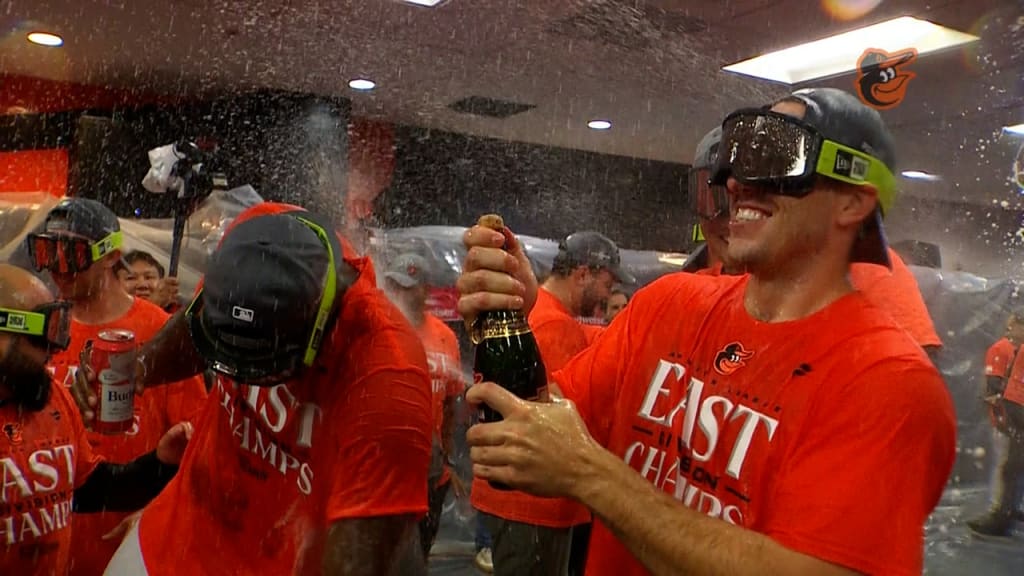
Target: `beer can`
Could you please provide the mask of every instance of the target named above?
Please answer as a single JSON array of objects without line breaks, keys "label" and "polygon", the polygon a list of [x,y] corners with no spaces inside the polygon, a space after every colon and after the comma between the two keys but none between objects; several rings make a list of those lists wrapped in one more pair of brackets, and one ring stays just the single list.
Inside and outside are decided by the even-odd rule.
[{"label": "beer can", "polygon": [[94,430],[103,434],[118,434],[126,432],[132,428],[134,421],[134,394],[136,354],[136,343],[134,333],[128,330],[118,329],[102,330],[98,335],[98,340],[90,343],[89,363],[96,377],[94,384],[94,393],[98,401]]}]

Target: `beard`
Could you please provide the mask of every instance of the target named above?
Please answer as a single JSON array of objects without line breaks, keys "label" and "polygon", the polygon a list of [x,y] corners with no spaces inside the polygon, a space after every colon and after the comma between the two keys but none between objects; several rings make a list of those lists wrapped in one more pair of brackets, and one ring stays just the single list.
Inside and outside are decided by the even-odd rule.
[{"label": "beard", "polygon": [[0,386],[4,386],[10,390],[12,395],[10,400],[25,410],[36,412],[41,410],[48,404],[52,390],[52,380],[45,365],[38,365],[12,347],[6,357],[0,363]]}]

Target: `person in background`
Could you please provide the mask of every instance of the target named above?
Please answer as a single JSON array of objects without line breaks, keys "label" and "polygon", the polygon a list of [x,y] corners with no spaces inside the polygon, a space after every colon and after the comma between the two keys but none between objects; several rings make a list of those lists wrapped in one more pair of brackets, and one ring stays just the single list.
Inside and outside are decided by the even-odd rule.
[{"label": "person in background", "polygon": [[607,299],[604,313],[606,322],[609,325],[617,315],[625,308],[628,303],[629,297],[625,291],[620,288],[614,288]]},{"label": "person in background", "polygon": [[[118,219],[108,208],[93,199],[69,198],[61,201],[48,215],[42,232],[28,235],[26,241],[36,269],[50,272],[62,298],[70,303],[70,342],[66,349],[58,351],[51,357],[50,370],[57,382],[70,388],[78,369],[82,352],[90,341],[96,341],[103,330],[122,329],[133,332],[137,343],[144,343],[153,337],[167,321],[168,315],[150,301],[127,295],[112,270],[121,262],[121,233]],[[96,455],[115,461],[128,461],[154,449],[162,436],[176,424],[193,420],[206,401],[206,389],[202,379],[192,378],[134,399],[134,422],[131,429],[121,434],[88,433],[88,438]],[[98,576],[102,573],[118,545],[118,541],[101,539],[126,517],[125,513],[108,512],[86,516],[76,520],[76,536],[72,544],[71,576]]]},{"label": "person in background", "polygon": [[428,480],[428,514],[420,521],[420,542],[423,548],[424,559],[428,558],[439,528],[443,506],[450,486],[455,485],[455,497],[460,498],[466,497],[466,490],[454,469],[453,456],[453,433],[455,422],[455,403],[465,389],[458,339],[453,330],[426,310],[428,288],[426,275],[429,263],[421,256],[409,252],[392,259],[385,274],[385,292],[416,330],[426,353],[433,394],[434,433],[431,471]]},{"label": "person in background", "polygon": [[[266,202],[251,207],[235,218],[212,257],[199,291],[184,313],[176,314],[140,354],[136,383],[149,388],[194,375],[209,366],[218,376],[178,475],[146,509],[129,531],[107,569],[109,574],[191,575],[316,573],[372,576],[397,573],[415,576],[426,572],[418,542],[417,523],[427,509],[427,483],[432,437],[431,390],[423,347],[406,320],[377,287],[374,271],[323,219],[296,206]],[[86,421],[94,419],[95,400],[88,383],[96,376],[83,369],[76,380],[75,397]]]},{"label": "person in background", "polygon": [[1021,506],[1024,499],[1024,409],[1019,402],[1006,399],[1009,379],[1019,384],[1024,375],[1024,363],[1019,356],[1019,349],[1024,340],[1024,311],[1015,311],[1007,321],[1004,336],[987,350],[985,365],[985,389],[984,398],[988,405],[994,430],[994,443],[1000,447],[1000,461],[991,481],[991,508],[986,514],[968,521],[967,526],[974,534],[985,537],[1005,538],[1011,535],[1015,521],[1022,518]]},{"label": "person in background", "polygon": [[[728,262],[729,226],[729,200],[724,186],[710,183],[710,170],[717,159],[721,138],[721,127],[716,127],[707,133],[700,142],[689,175],[691,206],[698,216],[701,229],[706,241],[684,263],[683,271],[701,274],[743,274],[742,268]],[[922,346],[933,360],[942,345],[913,274],[892,247],[886,247],[886,263],[852,262],[849,272],[853,286],[860,291],[874,304],[884,310]]]},{"label": "person in background", "polygon": [[[527,402],[489,381],[472,386],[466,396],[471,405],[484,403],[503,414],[503,421],[476,425],[467,432],[475,476],[543,497],[570,497],[590,507],[596,518],[587,566],[589,576],[639,576],[649,574],[814,575],[920,574],[923,569],[924,526],[945,488],[956,456],[956,418],[950,394],[932,362],[905,331],[849,284],[850,261],[887,262],[882,216],[890,211],[896,196],[895,145],[879,113],[843,90],[801,89],[767,107],[737,110],[723,121],[723,151],[713,170],[712,183],[726,186],[730,201],[728,259],[749,273],[742,275],[669,274],[636,293],[625,311],[592,346],[569,362],[551,381],[552,402]],[[469,253],[459,282],[459,311],[470,325],[482,309],[531,309],[540,296],[520,245],[511,235],[475,226],[463,236]]]},{"label": "person in background", "polygon": [[695,156],[688,174],[689,197],[691,208],[698,217],[698,223],[705,242],[696,249],[684,263],[683,271],[701,274],[739,274],[743,271],[726,261],[728,254],[730,209],[728,196],[724,186],[711,184],[711,171],[718,157],[722,128],[717,126],[703,136],[696,149]]},{"label": "person in background", "polygon": [[[493,572],[499,576],[555,576],[565,574],[570,565],[573,539],[579,555],[570,571],[581,574],[585,556],[585,543],[589,538],[590,513],[577,503],[565,499],[555,500],[537,498],[522,492],[496,490],[481,478],[473,478],[472,503],[482,514],[493,541]],[[550,274],[538,291],[537,304],[527,317],[549,376],[589,345],[583,325],[575,319],[607,298],[615,282],[634,283],[634,278],[622,268],[618,248],[612,240],[595,231],[581,231],[568,236],[560,243]]]},{"label": "person in background", "polygon": [[179,424],[167,432],[153,450],[125,465],[105,463],[93,453],[77,407],[66,389],[52,381],[47,368],[48,355],[68,345],[70,314],[68,303],[55,301],[48,288],[28,271],[0,263],[0,388],[0,462],[4,463],[0,493],[0,575],[64,576],[68,573],[73,540],[81,537],[78,526],[84,514],[107,510],[132,511],[146,504],[173,476],[192,431],[188,424]]},{"label": "person in background", "polygon": [[126,291],[130,294],[150,301],[171,315],[181,308],[179,297],[180,284],[178,279],[173,277],[165,277],[165,269],[150,253],[139,250],[133,250],[124,255],[123,262],[116,271]]}]

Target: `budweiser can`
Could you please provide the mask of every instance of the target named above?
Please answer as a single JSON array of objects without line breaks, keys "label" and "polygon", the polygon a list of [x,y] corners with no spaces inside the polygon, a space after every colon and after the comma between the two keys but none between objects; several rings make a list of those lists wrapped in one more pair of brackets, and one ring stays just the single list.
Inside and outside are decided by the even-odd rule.
[{"label": "budweiser can", "polygon": [[135,334],[129,330],[111,329],[99,332],[98,340],[90,342],[89,363],[96,377],[94,384],[94,393],[98,400],[97,413],[94,430],[103,434],[118,434],[126,432],[132,428],[134,418],[134,395],[136,352]]}]

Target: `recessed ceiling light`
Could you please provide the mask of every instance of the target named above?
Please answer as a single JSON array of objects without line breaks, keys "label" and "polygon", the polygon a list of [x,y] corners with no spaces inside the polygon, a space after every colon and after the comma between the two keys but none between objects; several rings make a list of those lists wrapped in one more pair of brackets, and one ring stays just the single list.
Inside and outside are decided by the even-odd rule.
[{"label": "recessed ceiling light", "polygon": [[428,7],[436,7],[447,0],[402,0],[403,2],[416,5]]},{"label": "recessed ceiling light", "polygon": [[32,32],[27,35],[27,40],[32,43],[39,45],[51,47],[58,47],[63,45],[63,38],[55,34],[44,32]]},{"label": "recessed ceiling light", "polygon": [[723,67],[725,71],[791,84],[797,84],[811,80],[835,76],[856,70],[858,60],[866,49],[873,48],[894,52],[915,48],[919,56],[978,40],[978,37],[912,17],[902,17],[763,55]]},{"label": "recessed ceiling light", "polygon": [[1002,131],[1007,134],[1015,136],[1024,136],[1024,123],[1015,125],[1003,127]]},{"label": "recessed ceiling light", "polygon": [[375,82],[367,79],[358,78],[356,79],[350,80],[349,85],[353,89],[366,91],[374,89],[376,86]]},{"label": "recessed ceiling light", "polygon": [[595,130],[606,130],[610,129],[612,125],[610,121],[604,120],[593,120],[588,123],[588,127]]},{"label": "recessed ceiling light", "polygon": [[901,173],[902,176],[909,179],[928,181],[941,181],[941,176],[921,171],[913,170],[908,170]]}]

